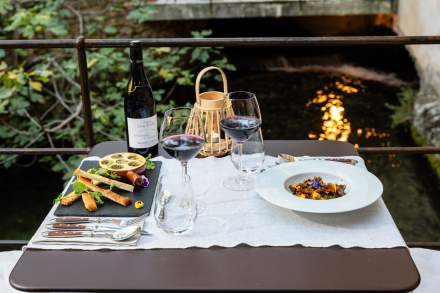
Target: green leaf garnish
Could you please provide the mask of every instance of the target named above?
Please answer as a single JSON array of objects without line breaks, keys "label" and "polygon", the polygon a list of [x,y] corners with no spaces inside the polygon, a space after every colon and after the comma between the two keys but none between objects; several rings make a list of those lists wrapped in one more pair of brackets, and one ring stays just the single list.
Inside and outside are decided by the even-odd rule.
[{"label": "green leaf garnish", "polygon": [[101,196],[103,195],[99,192],[95,191],[89,193],[94,200],[95,200],[98,205],[103,205],[104,203],[104,201],[103,201]]},{"label": "green leaf garnish", "polygon": [[156,169],[155,168],[155,164],[152,160],[151,154],[149,154],[146,158],[145,156],[146,162],[146,169],[151,171],[152,170]]},{"label": "green leaf garnish", "polygon": [[80,182],[76,181],[75,181],[72,186],[75,193],[79,195],[83,194],[82,193],[87,191],[88,189],[88,187],[84,184]]},{"label": "green leaf garnish", "polygon": [[91,168],[87,170],[88,173],[93,174],[97,174],[98,168]]},{"label": "green leaf garnish", "polygon": [[110,192],[115,186],[114,182],[113,181],[109,187]]},{"label": "green leaf garnish", "polygon": [[123,177],[114,172],[108,171],[109,175],[111,179],[116,179],[114,180],[118,179],[120,179]]},{"label": "green leaf garnish", "polygon": [[101,168],[92,168],[87,171],[87,172],[93,174],[105,177],[116,180],[122,178],[121,176],[114,172],[106,170],[107,169]]},{"label": "green leaf garnish", "polygon": [[54,200],[53,198],[53,205],[54,205],[58,202],[60,201],[63,196],[61,192]]}]

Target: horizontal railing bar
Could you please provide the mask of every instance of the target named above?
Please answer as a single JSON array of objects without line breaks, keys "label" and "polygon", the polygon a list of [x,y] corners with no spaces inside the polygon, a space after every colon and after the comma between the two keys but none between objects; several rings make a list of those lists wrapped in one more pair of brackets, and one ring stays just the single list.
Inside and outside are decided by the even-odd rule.
[{"label": "horizontal railing bar", "polygon": [[[159,47],[163,46],[184,47],[218,46],[227,47],[258,47],[262,46],[267,47],[292,46],[334,46],[357,45],[392,45],[415,44],[440,44],[440,36],[416,36],[412,37],[398,36],[348,36],[344,37],[279,37],[257,38],[175,38],[139,39],[145,47]],[[120,47],[127,47],[132,39],[111,39],[107,40],[97,39],[88,39],[86,42],[86,47],[105,47],[109,46]]]},{"label": "horizontal railing bar", "polygon": [[6,246],[9,245],[25,245],[30,241],[26,240],[0,240],[0,245]]},{"label": "horizontal railing bar", "polygon": [[440,242],[422,242],[414,241],[412,242],[407,242],[408,247],[413,248],[428,248],[433,249],[440,250]]},{"label": "horizontal railing bar", "polygon": [[440,154],[440,147],[360,147],[356,150],[362,154]]},{"label": "horizontal railing bar", "polygon": [[[356,150],[362,154],[440,154],[440,147],[360,147]],[[62,154],[87,154],[90,152],[90,148],[0,148],[0,154],[8,154],[29,155]]]},{"label": "horizontal railing bar", "polygon": [[64,155],[73,154],[87,154],[90,152],[90,148],[0,148],[0,154],[6,154],[29,155],[47,155],[66,154]]},{"label": "horizontal railing bar", "polygon": [[[328,37],[272,37],[228,38],[136,38],[146,47],[206,47],[211,46],[234,47],[258,47],[297,46],[341,46],[364,45],[407,45],[440,44],[440,36],[330,36]],[[0,40],[0,48],[6,49],[27,48],[77,48],[77,39],[42,39],[40,40]],[[84,48],[103,48],[128,47],[130,42],[135,39],[126,38],[121,39],[85,39],[84,44]]]}]

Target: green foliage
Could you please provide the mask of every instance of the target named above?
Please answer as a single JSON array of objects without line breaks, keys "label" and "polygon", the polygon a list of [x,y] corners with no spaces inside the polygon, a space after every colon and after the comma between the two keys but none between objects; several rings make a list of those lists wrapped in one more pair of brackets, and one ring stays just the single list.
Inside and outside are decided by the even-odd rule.
[{"label": "green foliage", "polygon": [[80,195],[84,192],[88,191],[88,187],[84,184],[78,181],[75,181],[72,186],[75,193],[76,194]]},{"label": "green foliage", "polygon": [[62,193],[58,194],[58,195],[54,200],[53,198],[52,204],[54,205],[58,202],[60,202],[63,196],[63,194]]},{"label": "green foliage", "polygon": [[[47,32],[55,36],[64,36],[68,34],[67,26],[58,20],[61,17],[66,17],[70,16],[70,12],[62,5],[63,1],[54,0],[50,1],[41,1],[29,8],[23,7],[18,8],[9,18],[5,31],[8,32],[14,32],[18,33],[25,38],[33,38],[37,35]],[[2,10],[4,15],[9,9],[0,9],[0,14]]]},{"label": "green foliage", "polygon": [[[0,50],[0,138],[3,147],[85,147],[84,122],[82,118],[78,66],[74,49],[52,49],[30,50],[18,49],[16,50]],[[140,0],[133,1],[113,0],[94,2],[94,6],[88,7],[88,1],[49,0],[45,1],[20,1],[0,0],[0,28],[0,38],[13,39],[74,38],[81,33],[89,38],[109,38],[121,35],[125,37],[136,37],[140,28],[143,38],[149,34],[142,27],[154,9],[144,1]],[[112,48],[87,50],[87,56],[92,104],[93,124],[96,141],[124,139],[125,123],[123,109],[123,98],[129,72],[128,49]],[[144,48],[144,65],[153,88],[159,114],[176,105],[184,105],[194,101],[194,97],[180,97],[175,94],[176,89],[193,86],[195,76],[199,70],[208,65],[218,66],[228,70],[236,70],[223,55],[221,48],[164,48]],[[38,161],[50,165],[53,170],[70,175],[70,171],[78,162],[80,156],[41,156]],[[7,167],[14,163],[17,157],[0,155],[0,164]],[[193,37],[202,38],[211,35],[210,31],[193,32]]]},{"label": "green foliage", "polygon": [[149,154],[146,158],[145,156],[146,162],[146,170],[147,170],[151,171],[155,169],[155,164],[153,160],[152,162],[151,154]]},{"label": "green foliage", "polygon": [[393,105],[386,103],[386,107],[393,111],[391,118],[392,124],[390,125],[394,128],[400,125],[406,124],[410,122],[412,117],[414,101],[416,94],[415,89],[408,87],[403,87],[398,94],[399,104],[397,105]]},{"label": "green foliage", "polygon": [[123,177],[116,173],[103,168],[91,168],[86,172],[93,174],[105,177],[116,180],[120,179]]},{"label": "green foliage", "polygon": [[[439,179],[440,177],[440,156],[435,154],[426,154],[425,157],[430,165],[432,169]],[[411,136],[416,146],[427,146],[429,145],[426,141],[422,134],[418,132],[418,131],[415,127],[411,127]]]},{"label": "green foliage", "polygon": [[138,24],[144,23],[144,22],[148,21],[150,15],[154,13],[156,11],[155,10],[153,6],[145,5],[144,1],[140,0],[132,0],[131,2],[132,8],[127,17],[128,21],[133,21]]},{"label": "green foliage", "polygon": [[89,192],[90,195],[95,201],[98,205],[103,205],[104,203],[103,198],[102,200],[102,195],[101,193],[96,191],[91,191],[93,192]]}]

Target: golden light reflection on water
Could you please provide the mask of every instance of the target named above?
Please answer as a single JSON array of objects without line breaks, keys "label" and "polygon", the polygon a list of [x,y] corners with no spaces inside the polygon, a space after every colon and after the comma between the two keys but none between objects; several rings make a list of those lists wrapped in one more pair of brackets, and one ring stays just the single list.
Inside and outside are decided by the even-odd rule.
[{"label": "golden light reflection on water", "polygon": [[[310,139],[329,140],[348,141],[349,137],[352,132],[351,122],[347,119],[343,101],[351,95],[357,94],[363,86],[361,80],[353,80],[352,78],[342,75],[340,79],[329,85],[325,85],[323,90],[317,90],[314,98],[306,104],[306,108],[313,105],[320,106],[322,125],[319,133],[313,132],[309,132],[308,137]],[[367,128],[369,127],[363,129],[359,128],[355,131],[358,137],[364,137],[367,139],[374,137],[383,138],[390,137],[389,133],[379,131],[374,128]]]},{"label": "golden light reflection on water", "polygon": [[[321,90],[318,90],[314,98],[305,105],[308,107],[312,105],[322,105],[320,109],[322,113],[321,120],[322,120],[321,131],[319,134],[312,132],[308,134],[309,139],[330,140],[348,141],[348,138],[351,132],[351,123],[345,116],[345,110],[343,102],[343,96],[339,94],[336,94],[331,91],[327,93]],[[356,91],[357,93],[357,89],[353,87],[346,88],[341,85],[341,91],[347,90],[351,92]]]}]

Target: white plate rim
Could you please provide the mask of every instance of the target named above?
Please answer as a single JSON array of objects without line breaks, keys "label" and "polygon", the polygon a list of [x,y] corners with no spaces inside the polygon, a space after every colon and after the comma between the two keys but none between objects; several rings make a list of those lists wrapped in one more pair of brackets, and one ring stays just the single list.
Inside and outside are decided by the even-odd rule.
[{"label": "white plate rim", "polygon": [[[365,169],[360,168],[349,164],[338,162],[317,160],[315,161],[302,161],[282,164],[271,168],[262,173],[257,176],[255,191],[262,198],[273,205],[300,212],[326,214],[350,212],[364,208],[374,203],[382,196],[383,190],[383,186],[380,180],[373,174]],[[288,178],[305,173],[317,173],[322,172],[330,170],[342,173],[345,179],[357,176],[356,183],[360,185],[359,188],[356,188],[343,197],[326,201],[318,201],[307,199],[298,198],[284,188],[284,184],[279,184]],[[274,179],[277,186],[267,186],[265,179],[269,176],[278,176]],[[283,202],[280,202],[281,198]],[[364,190],[359,189],[364,188]]]}]

